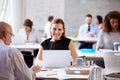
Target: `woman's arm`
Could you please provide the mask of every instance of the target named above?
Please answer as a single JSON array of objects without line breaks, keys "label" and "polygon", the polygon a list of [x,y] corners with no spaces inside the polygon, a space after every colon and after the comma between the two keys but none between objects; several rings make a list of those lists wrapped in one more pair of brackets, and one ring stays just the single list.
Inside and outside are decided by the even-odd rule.
[{"label": "woman's arm", "polygon": [[39,51],[35,60],[35,64],[41,65],[42,58],[42,54],[43,48],[42,45],[39,49]]},{"label": "woman's arm", "polygon": [[72,55],[72,56],[74,60],[75,62],[75,60],[78,56],[76,50],[72,41],[70,41],[69,46],[69,50],[71,51]]}]

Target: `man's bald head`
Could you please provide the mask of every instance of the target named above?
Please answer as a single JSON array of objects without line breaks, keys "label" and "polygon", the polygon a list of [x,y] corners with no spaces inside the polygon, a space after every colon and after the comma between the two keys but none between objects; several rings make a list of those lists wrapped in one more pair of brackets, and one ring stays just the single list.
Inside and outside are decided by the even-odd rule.
[{"label": "man's bald head", "polygon": [[11,27],[8,23],[0,21],[0,34],[7,30],[8,28],[12,28]]},{"label": "man's bald head", "polygon": [[8,23],[0,21],[0,39],[2,39],[3,40],[5,44],[9,45],[11,41],[11,37],[9,37],[7,33],[12,33],[12,29],[10,25]]}]

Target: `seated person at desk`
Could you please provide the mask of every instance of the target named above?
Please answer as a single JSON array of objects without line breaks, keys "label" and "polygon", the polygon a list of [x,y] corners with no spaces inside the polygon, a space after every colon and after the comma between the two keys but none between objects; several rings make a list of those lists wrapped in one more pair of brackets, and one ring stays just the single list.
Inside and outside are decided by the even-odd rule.
[{"label": "seated person at desk", "polygon": [[114,42],[120,42],[120,12],[114,11],[112,11],[108,13],[105,17],[102,27],[102,29],[99,34],[97,43],[96,48],[97,50],[102,49],[110,49],[114,50]]},{"label": "seated person at desk", "polygon": [[[78,38],[83,37],[97,37],[97,35],[99,31],[97,26],[93,24],[92,23],[92,15],[91,14],[87,14],[86,17],[86,21],[85,19],[86,23],[86,24],[81,25],[79,29]],[[79,49],[86,48],[92,48],[92,44],[93,46],[94,42],[85,42],[84,41],[80,42],[80,44]],[[84,36],[81,36],[82,35]]]},{"label": "seated person at desk", "polygon": [[44,40],[41,44],[41,48],[40,46],[39,52],[36,59],[36,62],[39,61],[43,60],[42,59],[42,50],[70,50],[72,54],[73,60],[76,60],[74,59],[78,57],[76,51],[76,50],[73,43],[70,39],[65,37],[65,27],[64,23],[62,19],[55,19],[54,21],[53,19],[50,30],[51,38]]},{"label": "seated person at desk", "polygon": [[[109,49],[114,50],[114,42],[120,42],[120,12],[116,11],[112,11],[110,12],[106,15],[102,25],[102,29],[99,34],[97,43],[96,48],[97,50],[102,49]],[[104,61],[97,61],[96,64],[101,66],[104,67]]]},{"label": "seated person at desk", "polygon": [[25,43],[41,43],[41,39],[39,31],[34,29],[33,27],[33,23],[30,19],[26,19],[23,24],[24,28],[25,29],[20,29],[19,34],[19,35],[24,36],[21,38],[24,38]]},{"label": "seated person at desk", "polygon": [[[39,31],[38,31],[33,28],[31,27],[33,27],[33,23],[30,19],[26,19],[23,24],[24,28],[25,29],[21,29],[19,32],[19,34],[22,38],[25,44],[26,43],[34,43],[32,44],[37,43],[41,43],[41,39]],[[29,66],[30,68],[33,63],[33,56],[32,56],[30,51],[21,51],[24,55],[25,60],[28,66]],[[36,57],[38,52],[38,49],[34,50],[34,57]],[[28,57],[30,61],[27,60]]]},{"label": "seated person at desk", "polygon": [[14,48],[7,46],[10,45],[12,36],[13,36],[12,29],[10,25],[4,22],[0,22],[0,80],[35,80],[34,72],[38,72],[39,71],[39,67],[37,66],[33,66],[30,70],[27,66],[24,61],[23,57],[20,52],[20,51]]}]

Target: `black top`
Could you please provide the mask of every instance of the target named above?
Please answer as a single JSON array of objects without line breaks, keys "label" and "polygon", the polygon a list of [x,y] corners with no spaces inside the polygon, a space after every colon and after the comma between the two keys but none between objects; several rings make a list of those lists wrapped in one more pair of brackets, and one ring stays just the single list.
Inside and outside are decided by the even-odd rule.
[{"label": "black top", "polygon": [[50,49],[59,50],[68,50],[69,48],[68,47],[71,40],[72,39],[70,39],[63,37],[62,36],[61,40],[55,41],[56,42],[49,41],[52,39],[50,38],[45,40],[41,43],[41,47],[42,46],[44,50],[52,50]]}]

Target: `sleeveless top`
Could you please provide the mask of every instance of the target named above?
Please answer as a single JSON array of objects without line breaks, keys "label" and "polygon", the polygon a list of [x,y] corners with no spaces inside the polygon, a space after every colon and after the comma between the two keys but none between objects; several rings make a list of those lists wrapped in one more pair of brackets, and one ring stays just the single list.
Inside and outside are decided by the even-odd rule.
[{"label": "sleeveless top", "polygon": [[41,43],[41,47],[42,46],[44,50],[52,50],[50,49],[59,50],[68,50],[69,48],[68,47],[71,40],[71,39],[64,37],[61,38],[61,39],[54,42],[50,41],[52,39],[50,38],[45,40]]}]

